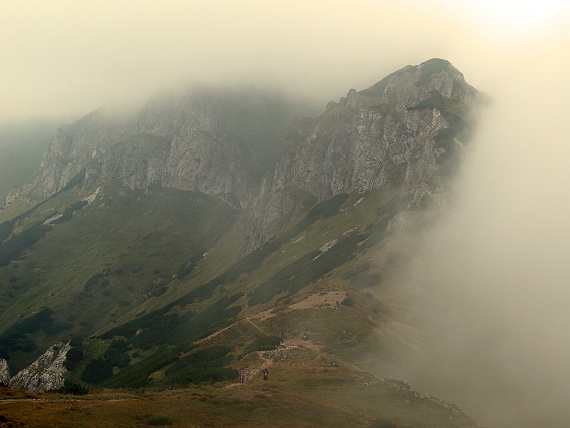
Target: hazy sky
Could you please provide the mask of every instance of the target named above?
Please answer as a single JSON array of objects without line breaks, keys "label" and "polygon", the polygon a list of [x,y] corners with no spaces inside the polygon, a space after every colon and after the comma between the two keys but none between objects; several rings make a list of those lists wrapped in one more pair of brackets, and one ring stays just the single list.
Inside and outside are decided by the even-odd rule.
[{"label": "hazy sky", "polygon": [[[74,118],[112,100],[141,101],[159,87],[182,81],[233,82],[280,86],[299,95],[307,95],[322,103],[344,96],[349,88],[364,89],[405,64],[417,64],[432,57],[446,58],[465,74],[468,81],[481,89],[491,93],[494,67],[507,67],[509,55],[524,56],[526,45],[545,43],[559,50],[561,61],[567,61],[568,39],[563,37],[569,15],[562,17],[563,0],[521,1],[460,0],[297,0],[281,1],[265,0],[153,1],[145,0],[49,1],[2,0],[0,26],[0,78],[2,93],[0,100],[0,122],[37,116]],[[531,64],[539,77],[542,64]]]},{"label": "hazy sky", "polygon": [[538,426],[529,415],[552,418],[546,426],[563,426],[569,420],[570,380],[570,210],[570,11],[564,0],[509,1],[493,0],[321,0],[95,1],[2,0],[0,4],[0,122],[33,117],[61,117],[70,121],[112,100],[140,102],[159,87],[194,80],[225,84],[240,83],[277,86],[322,103],[342,97],[350,88],[365,89],[396,69],[435,57],[448,59],[463,73],[470,84],[492,96],[495,101],[483,119],[459,183],[461,197],[445,222],[431,237],[435,283],[463,304],[436,320],[442,328],[441,359],[452,380],[440,378],[452,402],[476,404],[476,399],[487,399],[481,406],[496,402],[499,413],[521,417],[512,426]]},{"label": "hazy sky", "polygon": [[549,2],[520,2],[520,6],[507,7],[505,2],[496,1],[493,13],[484,10],[485,2],[480,2],[482,9],[472,9],[471,32],[459,32],[454,45],[449,47],[449,58],[465,75],[468,82],[491,95],[495,99],[481,120],[460,178],[455,206],[429,236],[429,267],[437,310],[427,307],[441,340],[431,349],[435,357],[427,372],[433,388],[430,392],[457,403],[471,414],[480,417],[491,412],[490,420],[500,427],[570,427],[570,382],[567,375],[570,371],[570,171],[570,156],[570,24],[568,10]]}]

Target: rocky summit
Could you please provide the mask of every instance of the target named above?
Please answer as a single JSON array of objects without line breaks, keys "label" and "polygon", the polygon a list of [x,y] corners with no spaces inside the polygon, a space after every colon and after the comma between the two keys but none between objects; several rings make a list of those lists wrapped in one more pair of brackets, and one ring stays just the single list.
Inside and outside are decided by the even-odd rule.
[{"label": "rocky summit", "polygon": [[[377,419],[377,426],[478,426],[456,406],[412,390],[413,386],[391,374],[406,374],[400,363],[420,354],[429,335],[411,311],[411,296],[417,297],[425,261],[416,247],[418,232],[452,200],[451,184],[475,126],[484,96],[464,81],[464,76],[446,60],[432,59],[419,65],[403,67],[364,90],[349,90],[347,96],[318,109],[266,90],[194,86],[183,90],[159,91],[137,111],[124,114],[104,106],[57,131],[32,181],[11,191],[0,213],[0,382],[21,390],[48,391],[75,384],[74,388],[148,388],[153,391],[209,385],[207,412],[221,413],[214,407],[236,403],[235,411],[251,413],[251,402],[258,400],[275,415],[321,411],[327,426],[369,426]],[[264,368],[278,387],[257,391]],[[239,384],[236,373],[243,367],[251,383]],[[300,422],[271,420],[274,427]],[[239,418],[235,413],[225,422],[234,425]],[[282,398],[290,404],[281,409]]]},{"label": "rocky summit", "polygon": [[246,91],[216,90],[204,87],[193,87],[182,93],[162,92],[153,97],[134,117],[119,117],[103,107],[73,124],[59,129],[44,157],[35,179],[23,189],[13,190],[9,197],[10,202],[17,196],[37,201],[51,196],[75,179],[80,179],[83,191],[89,191],[105,180],[119,180],[126,189],[147,190],[154,186],[201,192],[223,199],[231,206],[247,212],[243,222],[250,238],[247,251],[257,248],[302,211],[304,204],[327,199],[339,193],[363,193],[386,186],[404,184],[410,189],[421,189],[422,195],[441,191],[435,176],[444,164],[447,169],[459,149],[468,141],[476,107],[482,97],[447,60],[432,59],[418,66],[408,66],[388,76],[369,88],[358,92],[352,88],[339,102],[330,102],[318,117],[295,119],[283,136],[287,123],[300,113],[305,113],[310,108],[293,104],[274,94],[267,94],[250,89]]},{"label": "rocky summit", "polygon": [[71,348],[69,344],[58,343],[53,345],[41,356],[28,367],[22,370],[9,380],[9,386],[13,388],[34,391],[44,391],[55,390],[64,386],[64,376],[67,371],[63,365],[66,359],[67,353]]},{"label": "rocky summit", "polygon": [[103,107],[91,113],[72,125],[61,127],[44,155],[36,179],[18,194],[36,201],[50,196],[62,189],[75,177],[81,177],[82,189],[87,190],[106,180],[117,179],[128,190],[146,190],[155,185],[182,190],[198,191],[224,199],[228,204],[240,208],[248,205],[258,190],[259,177],[273,166],[281,147],[286,126],[296,115],[305,114],[311,108],[290,102],[277,94],[248,88],[242,90],[216,89],[198,86],[179,92],[159,92],[134,115],[118,115],[111,109]]},{"label": "rocky summit", "polygon": [[424,193],[441,191],[434,177],[443,165],[453,161],[454,154],[468,141],[473,112],[480,99],[478,91],[466,83],[461,73],[445,60],[433,59],[415,67],[409,66],[394,73],[367,89],[359,92],[353,89],[337,103],[331,102],[323,113],[315,118],[298,120],[290,128],[273,177],[264,182],[251,214],[250,233],[252,237],[250,245],[253,249],[273,236],[292,217],[298,215],[307,196],[322,201],[340,193],[354,193],[361,194],[387,186],[405,185],[410,191],[420,189]]}]

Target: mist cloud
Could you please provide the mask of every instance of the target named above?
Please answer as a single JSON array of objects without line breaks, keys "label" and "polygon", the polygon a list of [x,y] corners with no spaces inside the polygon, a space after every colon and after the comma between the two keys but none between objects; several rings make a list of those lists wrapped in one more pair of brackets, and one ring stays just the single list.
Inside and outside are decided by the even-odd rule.
[{"label": "mist cloud", "polygon": [[[0,16],[1,58],[0,77],[3,93],[0,103],[0,122],[31,117],[80,116],[110,101],[140,103],[158,88],[184,82],[203,81],[218,84],[254,84],[258,86],[277,86],[294,95],[308,97],[323,105],[345,95],[349,88],[364,89],[406,64],[417,64],[433,57],[446,58],[463,72],[473,85],[490,92],[488,85],[495,74],[495,61],[501,63],[505,53],[518,43],[524,46],[547,28],[567,28],[562,22],[535,27],[531,26],[524,33],[513,33],[505,30],[513,27],[484,14],[478,1],[455,2],[450,0],[406,0],[395,2],[384,0],[317,0],[311,1],[213,0],[208,2],[167,0],[83,1],[62,0],[38,2],[4,2]],[[565,41],[552,39],[560,53],[566,48]],[[486,2],[489,11],[497,10]]]},{"label": "mist cloud", "polygon": [[198,1],[154,1],[144,0],[115,2],[104,1],[13,2],[4,4],[0,24],[0,55],[3,59],[0,76],[4,91],[0,108],[0,120],[60,114],[82,115],[112,100],[143,100],[159,87],[195,80],[226,84],[250,84],[279,87],[298,96],[310,97],[322,104],[345,95],[350,88],[364,89],[405,64],[416,64],[432,57],[448,57],[461,32],[456,21],[445,15],[445,9],[435,10],[419,1],[394,2],[367,0],[343,1],[339,0],[293,1],[287,2],[248,0],[237,2],[228,0]]},{"label": "mist cloud", "polygon": [[188,81],[273,86],[323,104],[345,95],[349,88],[364,89],[399,68],[435,57],[449,59],[473,86],[493,96],[494,102],[482,119],[458,185],[458,204],[426,240],[432,255],[426,288],[434,297],[427,315],[439,337],[431,352],[440,365],[431,365],[423,381],[442,397],[477,410],[495,406],[497,422],[533,426],[539,420],[552,427],[569,420],[570,383],[565,378],[570,368],[570,310],[570,171],[570,88],[568,75],[570,42],[568,13],[560,14],[546,26],[527,31],[521,36],[507,35],[472,20],[473,9],[446,0],[393,2],[377,0],[255,1],[101,1],[4,2],[0,19],[0,80],[2,87],[0,122],[37,117],[75,119],[109,101],[140,102],[159,87]]},{"label": "mist cloud", "polygon": [[431,233],[428,239],[430,254],[426,291],[432,296],[431,307],[423,307],[437,338],[432,344],[427,384],[438,393],[480,416],[486,411],[493,413],[491,419],[498,426],[524,427],[545,426],[568,426],[570,390],[567,374],[570,370],[570,200],[568,160],[570,156],[570,87],[567,81],[568,60],[560,51],[559,46],[570,46],[570,38],[562,32],[553,31],[543,37],[540,42],[527,43],[504,52],[503,58],[491,57],[495,71],[487,78],[495,100],[483,117],[457,186],[458,199],[454,208]]}]

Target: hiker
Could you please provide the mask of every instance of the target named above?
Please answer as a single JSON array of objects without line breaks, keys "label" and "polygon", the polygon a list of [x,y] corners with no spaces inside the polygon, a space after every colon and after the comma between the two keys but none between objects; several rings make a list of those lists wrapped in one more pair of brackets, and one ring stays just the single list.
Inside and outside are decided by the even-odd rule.
[{"label": "hiker", "polygon": [[246,377],[246,372],[245,368],[241,367],[239,371],[240,383],[245,383]]},{"label": "hiker", "polygon": [[266,367],[263,371],[263,377],[264,381],[268,381],[269,372],[267,368]]}]

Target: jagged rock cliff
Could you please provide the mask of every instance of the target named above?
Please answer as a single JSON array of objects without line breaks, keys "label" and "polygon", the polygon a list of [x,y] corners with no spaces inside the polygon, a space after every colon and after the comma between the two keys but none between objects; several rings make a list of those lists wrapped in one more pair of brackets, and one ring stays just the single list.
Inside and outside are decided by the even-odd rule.
[{"label": "jagged rock cliff", "polygon": [[[67,206],[32,211],[39,227],[53,227],[30,252],[6,252],[5,264],[27,255],[4,271],[19,304],[14,305],[7,294],[1,303],[10,311],[4,320],[19,320],[21,308],[45,307],[41,313],[51,317],[52,307],[57,308],[53,321],[59,328],[39,329],[46,319],[34,318],[21,328],[12,328],[8,333],[29,334],[26,344],[46,335],[52,343],[63,338],[92,336],[111,340],[116,332],[143,349],[153,345],[173,344],[198,337],[197,329],[213,330],[272,301],[279,302],[316,283],[354,285],[362,278],[362,287],[376,286],[396,251],[386,251],[372,265],[359,256],[369,249],[383,247],[389,232],[404,231],[426,212],[405,208],[429,198],[445,199],[445,174],[449,174],[470,134],[471,114],[480,96],[446,60],[431,60],[420,65],[406,67],[363,91],[350,90],[338,103],[330,103],[320,116],[296,120],[278,142],[279,125],[269,134],[264,127],[275,117],[283,122],[290,110],[285,103],[260,96],[249,99],[243,94],[214,93],[201,87],[180,95],[163,93],[153,98],[134,118],[122,118],[102,109],[58,131],[34,183],[19,193],[28,198],[44,198],[76,183],[86,192],[78,197],[73,191],[52,200]],[[232,221],[201,222],[200,233],[178,226],[212,216],[209,208],[195,217],[196,207],[208,199],[202,195],[186,207],[168,202],[189,197],[181,192],[162,200],[154,190],[145,197],[129,194],[119,205],[112,198],[84,208],[73,199],[93,202],[102,193],[115,191],[117,186],[105,186],[110,179],[130,189],[144,191],[160,186],[199,191],[214,195],[243,210],[241,219],[246,235],[233,226],[237,218],[219,203],[212,207]],[[58,388],[63,382],[64,345],[60,344],[11,380],[12,387],[39,390]],[[313,206],[306,220],[251,257],[241,258],[245,240],[249,252],[277,234],[300,213]],[[332,211],[335,236],[321,237],[324,242],[309,242],[328,225],[316,217]],[[3,225],[6,247],[13,242],[9,234],[31,222],[21,216]],[[383,188],[372,197],[384,200],[380,206],[369,197],[360,197],[352,206],[363,205],[352,211],[343,193],[361,194]],[[190,319],[194,326],[192,334],[181,333]],[[340,230],[346,218],[351,222],[350,230]],[[314,205],[337,195],[332,204]],[[169,336],[160,330],[165,325],[173,330]],[[216,321],[211,324],[199,322],[200,317]],[[282,253],[291,250],[286,259],[277,261]],[[301,244],[284,247],[287,239]],[[32,234],[20,236],[35,243]],[[377,211],[371,224],[367,214]],[[160,210],[148,202],[160,201]],[[143,386],[150,373],[142,373]],[[68,224],[55,223],[62,217]]]},{"label": "jagged rock cliff", "polygon": [[71,348],[70,344],[58,343],[51,347],[31,365],[17,373],[9,382],[10,387],[16,389],[23,389],[33,391],[40,392],[58,389],[64,385],[64,376],[67,371],[63,364],[65,363],[67,353]]},{"label": "jagged rock cliff", "polygon": [[239,91],[217,90],[197,87],[182,93],[161,93],[151,99],[136,116],[125,119],[103,108],[94,112],[72,125],[60,128],[45,156],[34,182],[22,190],[14,189],[9,196],[40,200],[50,196],[71,183],[78,182],[87,191],[103,180],[118,180],[128,189],[146,191],[154,185],[201,192],[221,198],[233,207],[245,211],[242,224],[248,238],[247,251],[252,251],[273,236],[307,206],[343,192],[362,193],[386,186],[405,186],[417,202],[426,197],[440,197],[445,194],[437,177],[449,172],[462,146],[468,141],[475,108],[481,97],[477,91],[465,82],[463,75],[446,60],[433,59],[416,66],[407,66],[363,91],[350,90],[338,103],[331,102],[320,116],[296,120],[284,133],[296,113],[308,111],[276,96],[251,90]]},{"label": "jagged rock cliff", "polygon": [[10,372],[8,364],[6,360],[4,359],[0,359],[0,385],[8,386],[10,379]]},{"label": "jagged rock cliff", "polygon": [[[50,196],[63,188],[75,177],[81,176],[83,189],[88,190],[102,180],[118,180],[130,190],[146,190],[153,185],[201,192],[222,198],[234,207],[242,208],[257,194],[260,179],[275,163],[282,144],[286,127],[295,116],[306,114],[309,107],[295,104],[275,94],[248,89],[236,91],[195,87],[183,92],[160,92],[149,101],[135,117],[122,117],[105,108],[99,109],[71,125],[60,128],[43,158],[40,169],[33,182],[18,194],[33,200],[40,200]],[[10,194],[10,201],[19,193],[15,190]]]},{"label": "jagged rock cliff", "polygon": [[303,203],[311,199],[321,201],[343,192],[362,193],[386,186],[406,186],[410,192],[418,191],[417,199],[424,195],[436,193],[438,184],[433,179],[434,173],[449,167],[459,149],[469,138],[471,115],[479,100],[478,92],[465,82],[463,75],[445,60],[434,59],[417,66],[408,66],[396,72],[369,88],[359,92],[352,90],[337,103],[331,102],[319,117],[296,121],[290,128],[273,177],[263,182],[259,196],[254,202],[246,227],[250,238],[248,250],[254,249],[271,237],[302,209]]}]

